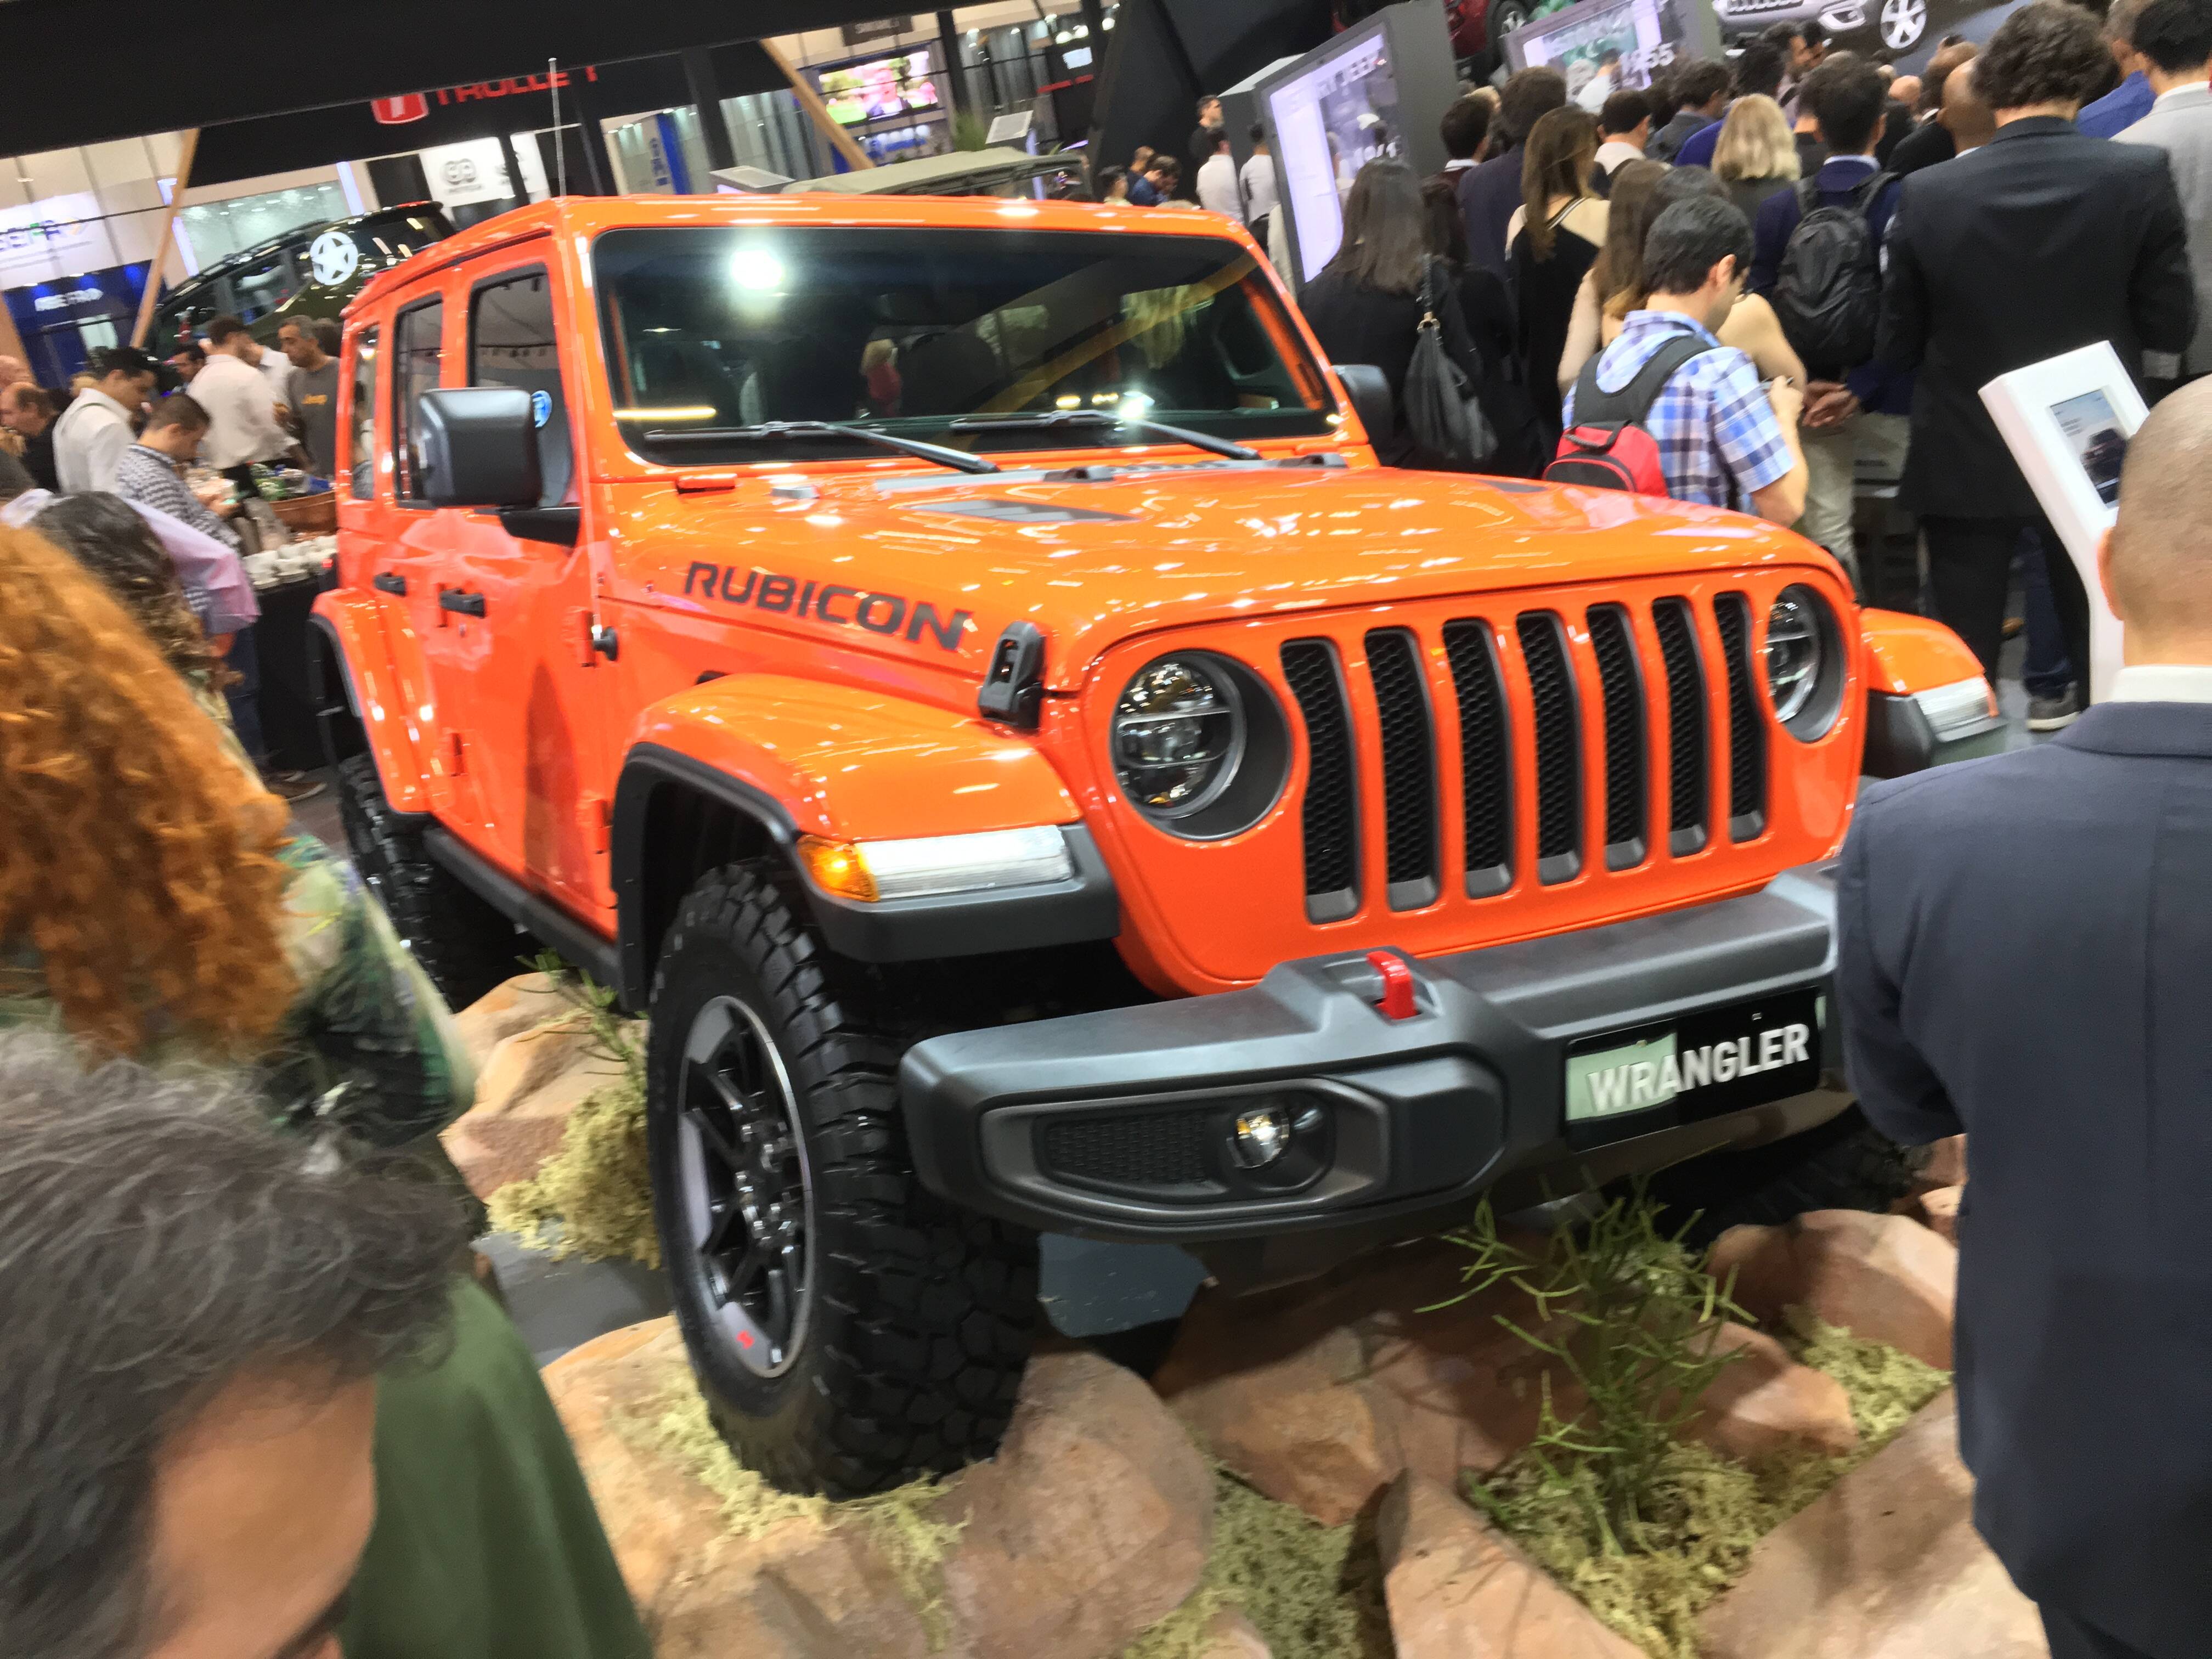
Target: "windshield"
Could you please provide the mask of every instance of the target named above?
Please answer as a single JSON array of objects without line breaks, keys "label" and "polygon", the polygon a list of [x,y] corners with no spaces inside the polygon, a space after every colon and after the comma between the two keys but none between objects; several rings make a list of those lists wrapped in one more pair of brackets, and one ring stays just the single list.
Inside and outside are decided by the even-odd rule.
[{"label": "windshield", "polygon": [[981,432],[955,430],[959,417],[1082,410],[1137,416],[1235,440],[1328,434],[1331,407],[1322,379],[1249,255],[1227,239],[1063,231],[701,227],[614,230],[596,243],[596,274],[618,416],[629,447],[649,459],[678,464],[852,456],[857,446],[834,434],[717,445],[712,430],[789,421],[846,422],[968,449],[1079,447],[1160,442],[1156,435],[1103,427]]}]

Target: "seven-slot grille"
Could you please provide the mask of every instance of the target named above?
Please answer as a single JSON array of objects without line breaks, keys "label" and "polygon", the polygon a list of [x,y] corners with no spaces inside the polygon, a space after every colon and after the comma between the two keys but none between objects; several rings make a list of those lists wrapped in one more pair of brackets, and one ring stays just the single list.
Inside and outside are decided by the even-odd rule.
[{"label": "seven-slot grille", "polygon": [[[1664,781],[1658,805],[1668,856],[1687,856],[1710,843],[1717,805],[1725,810],[1729,841],[1753,839],[1765,823],[1767,726],[1753,677],[1751,611],[1742,595],[1724,592],[1712,603],[1706,637],[1690,599],[1662,596],[1640,615],[1616,602],[1572,611],[1531,609],[1506,618],[1465,617],[1444,621],[1433,640],[1410,628],[1376,629],[1364,635],[1364,665],[1347,665],[1331,640],[1297,639],[1284,643],[1279,658],[1304,727],[1310,764],[1303,808],[1308,917],[1319,923],[1358,912],[1362,836],[1377,836],[1383,848],[1389,910],[1414,909],[1433,902],[1445,879],[1438,801],[1447,781],[1438,765],[1436,707],[1456,710],[1461,849],[1466,896],[1492,897],[1516,884],[1515,825],[1534,817],[1536,883],[1547,885],[1574,879],[1601,850],[1603,870],[1625,871],[1649,862],[1655,848],[1653,779]],[[1584,796],[1588,744],[1601,745],[1603,848],[1594,849]],[[1718,699],[1729,721],[1724,800],[1715,802],[1711,714]],[[1379,750],[1380,799],[1362,799],[1358,748],[1371,740]],[[1663,753],[1653,755],[1652,701],[1664,695]],[[1355,714],[1354,695],[1373,696],[1373,733]],[[1721,684],[1713,684],[1705,639],[1719,641]],[[1571,649],[1570,629],[1587,633],[1588,657]],[[1525,702],[1508,696],[1508,675],[1521,680]],[[1518,799],[1526,776],[1534,776],[1534,800]],[[1658,647],[1649,663],[1638,634]]]}]

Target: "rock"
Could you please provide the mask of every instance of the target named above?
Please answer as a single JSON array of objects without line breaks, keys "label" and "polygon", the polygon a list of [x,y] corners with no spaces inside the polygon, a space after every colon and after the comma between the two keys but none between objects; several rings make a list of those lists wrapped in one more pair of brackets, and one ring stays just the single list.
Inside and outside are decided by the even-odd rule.
[{"label": "rock", "polygon": [[1933,1142],[1926,1150],[1928,1158],[1914,1176],[1914,1191],[1920,1192],[1963,1185],[1967,1179],[1966,1137],[1963,1134]]},{"label": "rock", "polygon": [[625,1577],[655,1637],[659,1659],[1105,1659],[1184,1600],[1196,1585],[1211,1540],[1212,1475],[1173,1419],[1139,1378],[1086,1352],[1044,1353],[1032,1364],[1000,1458],[949,1481],[932,1516],[966,1525],[941,1565],[943,1643],[933,1650],[929,1624],[900,1585],[871,1525],[820,1505],[799,1505],[754,1540],[732,1535],[715,1496],[686,1469],[622,1434],[617,1424],[649,1417],[683,1365],[681,1339],[665,1318],[613,1334],[563,1357],[544,1372]]},{"label": "rock", "polygon": [[1261,1633],[1241,1611],[1225,1607],[1210,1621],[1204,1633],[1205,1644],[1200,1650],[1200,1659],[1272,1659],[1271,1652]]},{"label": "rock", "polygon": [[500,1039],[480,1069],[474,1105],[441,1136],[448,1152],[477,1196],[486,1199],[504,1185],[532,1176],[559,1147],[568,1118],[577,1106],[596,1091],[622,1081],[622,1066],[613,1057],[602,1054],[586,1024],[580,1018],[532,1025]]},{"label": "rock", "polygon": [[493,1049],[505,1038],[548,1023],[581,1019],[580,1013],[549,975],[532,972],[505,981],[454,1017],[461,1036],[481,1068],[488,1061]]},{"label": "rock", "polygon": [[1852,1417],[1848,1393],[1834,1377],[1795,1361],[1774,1338],[1733,1323],[1723,1323],[1717,1334],[1716,1346],[1740,1356],[1719,1373],[1703,1398],[1701,1415],[1690,1425],[1690,1435],[1728,1456],[1747,1461],[1784,1449],[1811,1450],[1832,1456],[1856,1449],[1860,1437]]},{"label": "rock", "polygon": [[[1457,1294],[1467,1252],[1435,1239],[1365,1255],[1318,1280],[1242,1297],[1202,1290],[1153,1384],[1211,1454],[1263,1492],[1333,1526],[1349,1520],[1407,1468],[1449,1486],[1463,1468],[1488,1474],[1527,1443],[1536,1428],[1545,1361],[1495,1322],[1498,1312],[1525,1321],[1527,1298],[1502,1286],[1466,1304],[1421,1312]],[[1555,1379],[1557,1411],[1569,1417],[1581,1402]]]},{"label": "rock", "polygon": [[1390,1487],[1377,1516],[1377,1535],[1397,1659],[1639,1659],[1640,1650],[1605,1627],[1582,1603],[1443,1486],[1411,1472]]},{"label": "rock", "polygon": [[1212,1540],[1213,1478],[1205,1459],[1141,1378],[1085,1350],[1041,1352],[1030,1364],[1008,1433],[995,1460],[968,1469],[954,1480],[939,1516],[963,1525],[959,1541],[943,1565],[946,1601],[979,1659],[1097,1659],[1113,1654],[1180,1605],[1197,1585]]},{"label": "rock", "polygon": [[1863,1338],[1885,1342],[1941,1369],[1950,1368],[1957,1254],[1954,1243],[1905,1217],[1838,1210],[1808,1212],[1780,1227],[1740,1226],[1725,1232],[1713,1247],[1711,1270],[1723,1280],[1735,1273],[1734,1299],[1768,1329],[1784,1328],[1784,1309],[1795,1304]]},{"label": "rock", "polygon": [[1918,1212],[1915,1218],[1954,1244],[1958,1242],[1959,1210],[1966,1190],[1963,1185],[1935,1189],[1921,1194],[1917,1201]]},{"label": "rock", "polygon": [[2039,1615],[1972,1529],[1972,1479],[1956,1455],[1956,1397],[1948,1392],[1917,1413],[1893,1442],[1755,1546],[1746,1575],[1703,1614],[1699,1647],[1705,1659],[2045,1659]]}]

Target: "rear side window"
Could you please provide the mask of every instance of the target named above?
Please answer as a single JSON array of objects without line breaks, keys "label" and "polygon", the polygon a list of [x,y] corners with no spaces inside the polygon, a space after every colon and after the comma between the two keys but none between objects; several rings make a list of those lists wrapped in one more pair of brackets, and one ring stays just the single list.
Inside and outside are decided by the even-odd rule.
[{"label": "rear side window", "polygon": [[417,499],[420,471],[416,452],[417,409],[422,394],[439,386],[441,360],[442,301],[434,300],[403,313],[396,322],[394,371],[395,400],[393,428],[397,496],[404,501]]},{"label": "rear side window", "polygon": [[380,331],[371,327],[356,336],[351,387],[349,494],[353,499],[368,500],[374,495],[375,461],[374,422],[376,368],[379,355]]},{"label": "rear side window", "polygon": [[551,282],[544,270],[531,270],[486,283],[475,289],[471,302],[469,385],[518,388],[532,394],[542,477],[541,505],[556,505],[567,500],[572,472],[571,440],[557,348]]}]

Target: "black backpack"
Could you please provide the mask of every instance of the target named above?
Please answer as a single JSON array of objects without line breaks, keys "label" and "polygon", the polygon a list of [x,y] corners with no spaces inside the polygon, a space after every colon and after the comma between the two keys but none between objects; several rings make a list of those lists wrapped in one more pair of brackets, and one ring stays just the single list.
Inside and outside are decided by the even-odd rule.
[{"label": "black backpack", "polygon": [[1878,251],[1868,218],[1870,209],[1895,176],[1879,171],[1854,191],[1845,206],[1820,204],[1814,180],[1804,180],[1796,186],[1801,218],[1785,246],[1771,301],[1786,337],[1812,374],[1825,379],[1870,361],[1875,352],[1881,307],[1881,280]]}]

